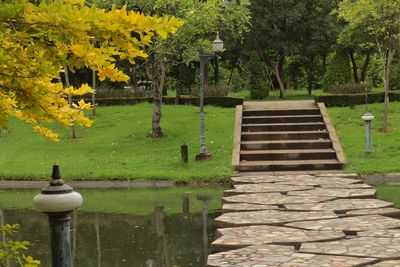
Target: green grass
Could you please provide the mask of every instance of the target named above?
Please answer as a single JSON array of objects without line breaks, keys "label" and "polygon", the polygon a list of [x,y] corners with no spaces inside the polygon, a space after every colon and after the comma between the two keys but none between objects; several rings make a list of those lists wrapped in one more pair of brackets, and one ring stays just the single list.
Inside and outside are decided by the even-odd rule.
[{"label": "green grass", "polygon": [[[202,206],[202,201],[197,199],[198,196],[206,196],[210,197],[209,204],[209,210],[219,210],[221,207],[221,198],[224,187],[211,186],[206,187],[178,187],[150,189],[108,189],[104,190],[100,189],[76,189],[83,196],[84,202],[82,207],[78,210],[92,212],[104,212],[127,213],[139,215],[146,215],[152,213],[156,205],[164,205],[166,213],[171,214],[181,213],[184,196],[187,194],[189,198],[190,208],[190,212],[201,212]],[[2,208],[9,209],[24,209],[33,210],[32,200],[35,195],[40,192],[37,190],[4,190],[0,192],[0,201]]]},{"label": "green grass", "polygon": [[356,106],[353,110],[347,107],[341,108],[329,108],[328,113],[333,123],[340,141],[344,150],[347,162],[346,165],[346,171],[359,173],[363,174],[368,173],[383,173],[400,172],[400,102],[390,103],[389,124],[389,132],[385,133],[381,132],[383,121],[383,103],[368,105],[368,108],[375,117],[372,123],[372,140],[374,151],[372,154],[366,154],[365,127],[361,117],[365,111],[365,106]]},{"label": "green grass", "polygon": [[[58,126],[52,127],[62,134],[62,140],[58,143],[53,142],[33,132],[31,126],[19,121],[11,120],[9,132],[0,137],[0,179],[41,180],[49,179],[52,164],[56,163],[60,165],[64,179],[85,180],[134,179],[169,179],[179,181],[197,180],[204,181],[218,181],[228,177],[232,174],[230,163],[231,158],[234,122],[234,108],[229,109],[207,106],[205,122],[208,148],[213,155],[212,161],[195,162],[194,158],[199,149],[199,108],[191,106],[163,106],[162,128],[166,137],[155,141],[148,136],[151,126],[152,105],[145,103],[132,106],[115,106],[98,108],[98,115],[94,118],[95,122],[91,128],[78,128],[79,139],[73,140],[68,139],[69,130]],[[187,143],[189,147],[189,163],[186,165],[181,162],[180,149],[181,143]]]},{"label": "green grass", "polygon": [[398,185],[379,185],[375,187],[377,190],[377,198],[383,200],[394,203],[396,208],[400,208],[400,186]]}]

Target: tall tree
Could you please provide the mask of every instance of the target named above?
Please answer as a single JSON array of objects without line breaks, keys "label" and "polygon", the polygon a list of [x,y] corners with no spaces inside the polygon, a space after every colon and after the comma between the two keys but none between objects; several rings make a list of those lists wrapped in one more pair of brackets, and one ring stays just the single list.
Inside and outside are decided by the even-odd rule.
[{"label": "tall tree", "polygon": [[217,31],[221,32],[222,39],[226,37],[233,41],[227,46],[234,46],[242,41],[244,35],[248,29],[250,16],[248,7],[249,0],[226,1],[216,0],[210,0],[206,1],[198,0],[184,0],[180,1],[172,0],[156,0],[152,1],[138,0],[128,2],[128,7],[132,9],[137,9],[146,14],[155,14],[159,16],[173,14],[177,17],[185,21],[176,33],[175,38],[163,39],[156,39],[152,45],[146,50],[148,54],[152,55],[146,64],[148,77],[153,83],[154,91],[154,105],[152,121],[152,138],[161,138],[163,134],[161,127],[161,115],[162,93],[164,89],[166,75],[172,67],[179,64],[192,65],[196,64],[199,60],[199,51],[202,47],[206,52],[211,52],[211,42]]},{"label": "tall tree", "polygon": [[400,16],[400,0],[344,0],[339,6],[339,17],[343,19],[347,22],[346,31],[353,32],[364,32],[366,37],[368,37],[371,43],[374,43],[379,55],[383,71],[383,79],[385,92],[384,111],[383,132],[388,132],[389,91],[391,62],[392,64],[393,52],[395,45],[395,41],[399,38]]},{"label": "tall tree", "polygon": [[[250,49],[257,50],[259,55],[272,70],[279,85],[281,98],[285,98],[285,82],[284,67],[287,56],[292,55],[304,55],[305,61],[314,64],[315,57],[328,49],[336,33],[332,29],[332,19],[329,14],[334,5],[328,0],[306,0],[302,1],[290,0],[283,0],[279,1],[271,0],[253,0],[251,3],[251,12],[252,16],[251,23],[252,27],[247,39],[250,44]],[[311,72],[308,74],[313,75]]]},{"label": "tall tree", "polygon": [[[157,33],[163,38],[167,37],[168,33],[175,32],[181,22],[173,17],[160,18],[147,16],[134,12],[127,12],[125,8],[120,9],[114,8],[108,11],[94,7],[89,7],[84,4],[84,0],[63,0],[43,1],[38,6],[23,0],[11,0],[0,5],[0,126],[6,126],[7,116],[13,116],[33,124],[36,131],[54,140],[58,140],[58,135],[45,127],[43,123],[56,121],[67,127],[71,126],[75,123],[86,126],[90,126],[92,122],[83,114],[83,109],[90,109],[90,104],[80,101],[69,106],[66,97],[71,94],[80,95],[92,92],[91,88],[86,84],[78,88],[69,87],[63,88],[61,81],[57,82],[60,73],[67,68],[72,71],[86,67],[98,72],[100,81],[107,78],[121,82],[130,78],[114,66],[115,58],[125,58],[134,63],[137,57],[146,57],[144,47],[151,44],[152,38]],[[100,44],[95,48],[94,43]]]}]

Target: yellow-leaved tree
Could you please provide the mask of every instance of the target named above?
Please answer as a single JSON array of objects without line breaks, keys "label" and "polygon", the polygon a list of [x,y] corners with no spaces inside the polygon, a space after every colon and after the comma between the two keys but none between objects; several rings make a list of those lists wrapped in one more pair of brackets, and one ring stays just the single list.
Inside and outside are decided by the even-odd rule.
[{"label": "yellow-leaved tree", "polygon": [[173,17],[153,17],[126,10],[126,8],[106,10],[85,5],[85,0],[62,0],[42,1],[37,5],[24,0],[9,0],[0,4],[0,127],[7,127],[8,116],[13,116],[33,124],[34,130],[56,141],[59,140],[58,134],[45,127],[46,123],[57,121],[68,128],[74,124],[90,126],[92,122],[84,115],[83,110],[90,109],[90,104],[83,101],[68,105],[67,95],[81,95],[92,92],[91,87],[86,84],[79,88],[68,87],[64,88],[59,76],[67,68],[72,71],[85,67],[97,72],[100,80],[109,79],[116,81],[125,81],[130,78],[117,68],[114,62],[118,59],[128,59],[132,64],[137,57],[145,58],[144,48],[151,43],[153,36],[157,35],[161,38],[167,38],[170,33],[174,33],[184,23]]}]

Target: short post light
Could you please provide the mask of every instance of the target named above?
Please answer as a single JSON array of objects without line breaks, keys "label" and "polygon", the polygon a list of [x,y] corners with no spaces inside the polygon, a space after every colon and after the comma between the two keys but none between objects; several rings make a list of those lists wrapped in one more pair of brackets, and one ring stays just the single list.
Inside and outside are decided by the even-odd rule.
[{"label": "short post light", "polygon": [[210,159],[212,155],[208,151],[206,145],[206,140],[204,120],[204,85],[205,81],[204,76],[205,67],[209,59],[215,58],[217,55],[215,54],[223,51],[223,41],[219,37],[219,33],[217,33],[216,39],[212,42],[213,53],[205,53],[201,48],[199,53],[200,65],[200,151],[196,156],[196,160],[203,160]]},{"label": "short post light", "polygon": [[65,184],[61,178],[59,166],[54,164],[52,174],[52,179],[49,184],[49,185],[43,188],[40,194],[36,195],[33,200],[33,204],[38,211],[46,213],[48,216],[50,229],[51,245],[52,267],[73,267],[71,252],[70,229],[70,213],[75,209],[81,206],[83,202],[82,196],[73,190],[73,188]]},{"label": "short post light", "polygon": [[364,122],[366,126],[366,153],[371,153],[373,152],[372,145],[372,130],[371,123],[374,118],[374,117],[370,112],[366,111],[362,117],[362,119]]}]

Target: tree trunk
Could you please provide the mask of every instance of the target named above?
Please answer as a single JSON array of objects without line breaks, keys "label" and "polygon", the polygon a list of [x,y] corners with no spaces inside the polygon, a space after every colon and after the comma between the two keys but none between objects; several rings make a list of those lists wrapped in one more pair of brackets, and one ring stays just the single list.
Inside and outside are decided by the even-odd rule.
[{"label": "tree trunk", "polygon": [[307,80],[307,87],[308,95],[311,96],[312,94],[312,90],[314,87],[315,80],[314,69],[314,57],[310,57],[312,58],[308,58],[310,64],[308,64],[308,68],[306,68]]},{"label": "tree trunk", "polygon": [[353,73],[354,82],[357,83],[359,83],[358,69],[356,60],[355,59],[354,55],[354,51],[352,48],[349,52],[349,56],[351,60]]},{"label": "tree trunk", "polygon": [[362,70],[360,80],[361,82],[365,82],[366,81],[368,68],[371,58],[371,50],[368,50],[366,55]]},{"label": "tree trunk", "polygon": [[152,132],[151,134],[152,138],[163,138],[163,133],[161,127],[161,118],[162,114],[161,110],[162,102],[162,96],[163,90],[165,83],[165,72],[166,72],[165,68],[164,63],[161,58],[158,59],[154,58],[152,62],[152,66],[151,71],[147,68],[146,68],[149,78],[153,81],[154,103],[152,119]]},{"label": "tree trunk", "polygon": [[325,55],[323,55],[322,60],[324,75],[326,73],[327,69],[327,56]]},{"label": "tree trunk", "polygon": [[[70,87],[70,83],[68,67],[66,65],[65,70],[65,84],[66,88]],[[76,126],[74,123],[70,128],[70,138],[75,139],[77,138],[76,131]],[[68,96],[68,102],[70,106],[71,108],[72,106],[72,96],[70,93]]]},{"label": "tree trunk", "polygon": [[280,53],[277,65],[277,77],[280,88],[280,97],[281,99],[286,98],[285,88],[284,75],[283,71],[284,63],[285,56],[283,51],[280,51]]},{"label": "tree trunk", "polygon": [[307,83],[307,87],[308,95],[311,96],[312,94],[312,90],[314,86],[314,84],[315,78],[312,70],[309,70],[307,73],[307,78],[308,82]]},{"label": "tree trunk", "polygon": [[381,46],[378,40],[376,40],[378,47],[379,53],[383,67],[384,72],[383,76],[384,86],[384,114],[383,127],[382,131],[385,133],[389,132],[388,131],[388,123],[389,101],[389,94],[390,74],[390,70],[392,59],[393,54],[392,53],[392,36],[390,33],[388,36],[388,42],[385,54],[383,54],[383,52],[381,48]]},{"label": "tree trunk", "polygon": [[95,100],[96,86],[96,71],[92,71],[92,88],[94,92],[92,94],[92,104],[91,102],[92,108],[92,115],[95,116],[96,114],[96,104]]},{"label": "tree trunk", "polygon": [[286,97],[285,92],[285,88],[279,72],[279,68],[277,63],[274,67],[274,72],[279,85],[280,91],[280,98],[284,98]]}]

